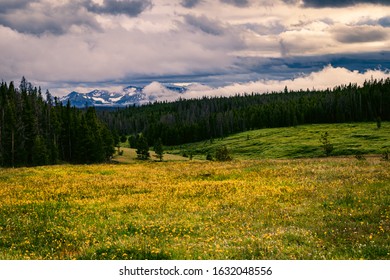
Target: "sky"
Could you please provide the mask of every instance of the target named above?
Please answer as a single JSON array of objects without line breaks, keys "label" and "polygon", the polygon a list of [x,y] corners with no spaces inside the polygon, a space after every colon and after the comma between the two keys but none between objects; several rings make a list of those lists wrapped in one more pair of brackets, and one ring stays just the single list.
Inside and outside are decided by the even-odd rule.
[{"label": "sky", "polygon": [[229,95],[239,93],[280,91],[286,86],[291,89],[325,88],[352,82],[360,84],[369,79],[390,77],[390,0],[158,0],[0,0],[0,79],[7,82],[14,81],[18,85],[22,76],[35,85],[47,89],[55,96],[64,96],[72,91],[87,92],[97,88],[119,91],[126,86],[133,85],[154,87],[158,89],[158,83],[192,84],[187,97],[210,95]]}]

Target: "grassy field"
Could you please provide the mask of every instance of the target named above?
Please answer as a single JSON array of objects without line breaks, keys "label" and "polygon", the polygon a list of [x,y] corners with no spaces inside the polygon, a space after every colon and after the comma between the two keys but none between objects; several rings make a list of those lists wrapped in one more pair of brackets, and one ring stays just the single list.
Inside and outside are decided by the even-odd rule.
[{"label": "grassy field", "polygon": [[[116,153],[115,158],[114,156],[113,162],[124,164],[133,163],[138,161],[137,156],[136,149],[133,149],[125,147],[120,147],[120,151],[122,151],[122,155],[118,155],[118,153]],[[165,162],[180,161],[189,161],[188,157],[184,157],[180,155],[176,154],[170,154],[164,153],[163,157],[163,161]],[[155,151],[150,151],[150,160],[153,161],[159,161],[159,160],[154,152]]]},{"label": "grassy field", "polygon": [[370,157],[363,161],[341,157],[339,158],[243,160],[220,163],[203,161],[137,162],[123,164],[83,165],[68,165],[12,169],[0,169],[0,259],[250,259],[390,259],[390,163],[377,157]]},{"label": "grassy field", "polygon": [[381,128],[377,129],[376,123],[325,124],[315,125],[306,125],[294,127],[265,129],[250,131],[233,135],[225,138],[178,146],[168,148],[168,152],[179,155],[184,153],[188,155],[192,153],[195,159],[205,159],[207,152],[214,153],[216,148],[222,145],[226,145],[231,152],[233,157],[237,159],[257,159],[280,158],[308,158],[319,157],[324,154],[319,140],[322,133],[328,132],[330,141],[334,148],[332,155],[337,156],[364,154],[381,154],[390,149],[390,122],[382,122]]}]

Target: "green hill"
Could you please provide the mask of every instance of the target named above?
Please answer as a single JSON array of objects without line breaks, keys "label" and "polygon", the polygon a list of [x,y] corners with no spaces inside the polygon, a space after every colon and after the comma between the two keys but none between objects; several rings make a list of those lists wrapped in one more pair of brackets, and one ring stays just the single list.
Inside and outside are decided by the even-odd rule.
[{"label": "green hill", "polygon": [[225,145],[230,151],[234,159],[253,159],[276,158],[301,158],[320,157],[324,155],[321,145],[320,138],[323,133],[328,132],[329,136],[328,138],[334,149],[330,156],[358,155],[371,154],[382,154],[390,150],[390,122],[382,122],[381,128],[378,129],[376,123],[372,122],[368,123],[319,124],[313,125],[304,125],[295,127],[277,128],[254,130],[236,134],[224,138],[188,144],[166,148],[167,152],[174,154],[188,155],[193,154],[194,159],[205,159],[207,153],[214,154],[217,147]]}]

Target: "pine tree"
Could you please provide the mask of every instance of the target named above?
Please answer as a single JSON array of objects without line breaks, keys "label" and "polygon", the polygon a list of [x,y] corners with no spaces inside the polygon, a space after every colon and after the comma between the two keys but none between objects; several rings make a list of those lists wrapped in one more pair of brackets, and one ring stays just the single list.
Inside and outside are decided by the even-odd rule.
[{"label": "pine tree", "polygon": [[146,160],[150,158],[149,148],[148,143],[146,138],[141,134],[138,139],[137,144],[137,148],[136,152],[137,154],[137,158],[141,160]]},{"label": "pine tree", "polygon": [[122,143],[126,143],[127,141],[127,139],[126,134],[125,136],[124,134],[120,136],[120,142]]},{"label": "pine tree", "polygon": [[114,140],[112,135],[108,128],[104,125],[102,125],[101,130],[101,136],[103,143],[104,156],[104,160],[106,161],[110,160],[113,155],[115,152],[114,144]]},{"label": "pine tree", "polygon": [[88,138],[89,142],[88,147],[90,162],[103,162],[105,158],[105,152],[103,148],[104,146],[103,141],[101,135],[101,127],[99,124],[96,113],[95,109],[93,107],[89,107],[87,110],[86,115],[86,120],[87,130],[89,134]]},{"label": "pine tree", "polygon": [[323,149],[326,156],[330,156],[330,155],[334,149],[333,144],[331,144],[329,140],[329,136],[328,131],[321,135],[320,140],[320,141],[322,144],[322,149]]},{"label": "pine tree", "polygon": [[157,138],[159,139],[155,142],[154,148],[155,154],[156,152],[156,157],[161,161],[163,160],[163,156],[164,150],[163,152],[163,147],[162,143],[161,138]]},{"label": "pine tree", "polygon": [[32,151],[33,151],[32,158],[32,164],[36,166],[43,165],[47,165],[49,162],[49,157],[47,149],[45,145],[43,137],[41,137],[40,135],[36,137],[34,141],[34,145]]}]

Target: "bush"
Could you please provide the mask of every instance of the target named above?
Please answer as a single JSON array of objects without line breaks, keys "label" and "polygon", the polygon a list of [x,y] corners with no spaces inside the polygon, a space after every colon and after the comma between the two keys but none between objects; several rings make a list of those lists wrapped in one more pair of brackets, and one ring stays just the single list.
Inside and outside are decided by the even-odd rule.
[{"label": "bush", "polygon": [[120,142],[123,143],[127,142],[128,139],[126,135],[121,135],[120,138]]},{"label": "bush", "polygon": [[213,158],[210,152],[208,152],[206,156],[206,160],[212,161],[213,159]]},{"label": "bush", "polygon": [[361,160],[366,160],[365,156],[363,154],[359,153],[355,155],[355,158],[358,160],[363,161]]},{"label": "bush", "polygon": [[382,157],[383,160],[388,161],[389,161],[390,156],[389,158],[390,153],[389,150],[385,150],[387,151],[383,152]]},{"label": "bush", "polygon": [[380,117],[377,117],[376,119],[377,129],[380,129],[381,127],[381,122],[382,122]]},{"label": "bush", "polygon": [[218,147],[215,154],[215,157],[217,161],[228,161],[232,160],[232,158],[229,151],[226,146],[220,146],[222,147]]}]

